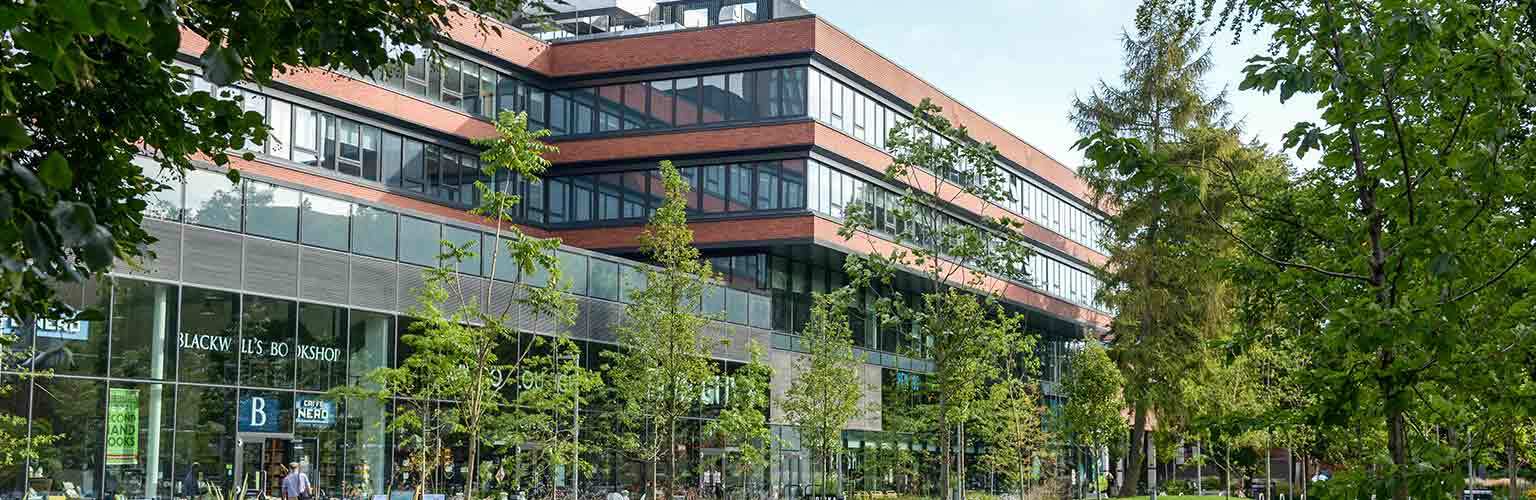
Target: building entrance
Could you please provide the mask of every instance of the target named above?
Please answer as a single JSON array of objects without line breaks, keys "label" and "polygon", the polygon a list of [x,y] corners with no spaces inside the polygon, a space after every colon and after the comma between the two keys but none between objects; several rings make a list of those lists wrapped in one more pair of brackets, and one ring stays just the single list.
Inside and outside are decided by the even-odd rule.
[{"label": "building entrance", "polygon": [[282,479],[292,471],[289,464],[298,463],[301,470],[311,475],[311,485],[314,480],[310,471],[306,470],[314,461],[317,444],[313,438],[296,438],[290,433],[239,433],[235,474],[238,481],[238,500],[266,500],[283,498]]}]

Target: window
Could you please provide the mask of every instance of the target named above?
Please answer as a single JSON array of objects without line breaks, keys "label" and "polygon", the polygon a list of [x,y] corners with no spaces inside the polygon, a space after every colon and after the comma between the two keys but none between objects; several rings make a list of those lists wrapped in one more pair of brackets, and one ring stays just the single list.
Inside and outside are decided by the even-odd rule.
[{"label": "window", "polygon": [[402,157],[403,139],[397,135],[387,133],[383,135],[381,158],[381,175],[380,180],[387,185],[397,187],[402,186]]},{"label": "window", "polygon": [[779,170],[777,162],[762,162],[757,165],[758,170],[757,205],[757,210],[772,210],[782,208],[781,200],[779,192]]},{"label": "window", "polygon": [[782,190],[781,194],[782,208],[793,209],[806,208],[806,160],[787,160],[781,163],[782,169]]},{"label": "window", "polygon": [[751,164],[734,164],[729,166],[730,187],[729,210],[733,212],[751,210],[753,199],[753,172]]},{"label": "window", "polygon": [[371,181],[380,181],[380,164],[381,130],[371,126],[361,126],[362,134],[362,177]]},{"label": "window", "polygon": [[296,364],[296,388],[304,390],[325,391],[346,384],[346,373],[347,358],[342,354],[347,348],[347,310],[331,306],[305,303],[299,305],[297,337],[292,356]]},{"label": "window", "polygon": [[246,232],[261,236],[293,242],[297,239],[298,222],[299,192],[264,183],[251,181],[247,183],[247,197]]},{"label": "window", "polygon": [[471,255],[465,257],[457,263],[457,272],[472,275],[482,275],[482,253],[480,248],[481,236],[479,232],[472,230],[444,224],[442,238],[456,247],[463,247],[468,244],[468,251]]},{"label": "window", "polygon": [[233,231],[240,230],[242,196],[240,186],[230,182],[226,176],[220,173],[203,170],[195,170],[186,172],[186,222]]},{"label": "window", "polygon": [[349,120],[338,120],[336,134],[338,138],[339,152],[337,166],[340,173],[356,176],[360,176],[362,157],[360,124]]},{"label": "window", "polygon": [[439,224],[429,221],[412,217],[400,217],[400,260],[406,262],[419,265],[432,267],[437,265],[441,238]]},{"label": "window", "polygon": [[292,141],[293,131],[293,106],[286,102],[273,99],[271,103],[267,121],[271,128],[269,132],[267,149],[269,155],[284,159],[290,159],[289,149]]},{"label": "window", "polygon": [[619,264],[601,259],[591,259],[589,277],[590,295],[593,297],[613,301],[618,300],[619,288]]},{"label": "window", "polygon": [[724,121],[728,113],[729,107],[727,96],[726,81],[725,75],[710,75],[702,78],[701,97],[702,106],[701,123],[712,123]]},{"label": "window", "polygon": [[587,268],[589,259],[585,255],[564,251],[557,251],[556,254],[563,279],[570,284],[569,293],[584,295],[588,294],[588,275]]},{"label": "window", "polygon": [[749,81],[753,73],[732,73],[727,76],[727,98],[730,111],[727,119],[734,120],[750,120],[755,118],[753,102],[747,90],[751,88]]},{"label": "window", "polygon": [[421,193],[426,193],[425,168],[426,149],[424,144],[416,141],[406,139],[404,143],[402,166],[403,175],[402,184],[405,189]]},{"label": "window", "polygon": [[452,107],[459,107],[463,98],[462,89],[464,80],[461,68],[461,60],[451,56],[443,56],[439,66],[441,73],[441,82],[440,93],[442,102]]},{"label": "window", "polygon": [[297,303],[285,300],[245,294],[241,313],[240,356],[240,380],[243,385],[278,388],[292,388],[294,384],[294,364]]},{"label": "window", "polygon": [[[389,314],[357,310],[351,310],[349,321],[349,336],[347,364],[349,382],[367,387],[372,384],[366,379],[373,370],[390,366],[391,348],[395,330],[393,316]],[[348,412],[352,413],[352,408],[348,407]]]},{"label": "window", "polygon": [[181,297],[179,332],[177,336],[177,379],[182,382],[218,384],[235,384],[237,366],[240,299],[238,294],[183,286]]},{"label": "window", "polygon": [[352,211],[352,204],[342,201],[304,193],[301,200],[301,232],[301,242],[335,250],[344,251],[348,250],[349,219]]},{"label": "window", "polygon": [[671,95],[675,104],[675,124],[680,127],[691,126],[699,123],[701,101],[699,95],[699,78],[694,78],[677,79],[674,84],[674,88]]},{"label": "window", "polygon": [[141,168],[141,174],[147,179],[160,185],[160,189],[147,193],[144,198],[146,202],[145,216],[171,220],[180,220],[182,209],[182,197],[183,183],[170,173],[163,170],[160,163],[147,157],[136,157],[131,161]]},{"label": "window", "polygon": [[294,106],[293,139],[291,157],[293,161],[310,166],[318,166],[319,164],[321,122],[320,113],[310,109]]},{"label": "window", "polygon": [[387,259],[394,259],[396,255],[396,213],[362,205],[355,205],[351,228],[353,250],[360,254]]},{"label": "window", "polygon": [[[111,375],[115,377],[160,380],[169,380],[175,377],[178,344],[177,311],[179,300],[177,286],[129,279],[119,278],[114,281],[111,299],[112,303],[111,328],[115,340],[111,347]],[[91,335],[106,335],[107,331],[89,331]]]},{"label": "window", "polygon": [[663,80],[648,83],[650,89],[649,96],[650,103],[649,110],[649,116],[658,127],[672,127],[674,123],[673,118],[673,106],[676,97],[672,92],[672,80]]}]

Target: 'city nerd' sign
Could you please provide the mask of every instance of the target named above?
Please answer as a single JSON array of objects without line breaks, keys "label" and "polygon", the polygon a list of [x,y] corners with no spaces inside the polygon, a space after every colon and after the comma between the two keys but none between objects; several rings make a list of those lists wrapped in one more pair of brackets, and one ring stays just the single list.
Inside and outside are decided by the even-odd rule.
[{"label": "'city nerd' sign", "polygon": [[[336,347],[317,346],[304,344],[296,344],[296,348],[291,347],[289,342],[277,342],[258,339],[241,339],[239,343],[240,353],[244,355],[285,358],[291,356],[307,361],[336,362],[341,359],[340,349]],[[227,353],[231,352],[235,342],[232,337],[182,332],[178,334],[178,348],[184,350],[195,350]]]}]

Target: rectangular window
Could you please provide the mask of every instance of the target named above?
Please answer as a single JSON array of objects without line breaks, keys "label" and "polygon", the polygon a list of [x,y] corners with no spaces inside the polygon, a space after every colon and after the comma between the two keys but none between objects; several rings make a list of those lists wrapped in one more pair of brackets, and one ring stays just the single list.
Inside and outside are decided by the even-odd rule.
[{"label": "rectangular window", "polygon": [[632,83],[623,85],[623,100],[624,130],[650,128],[647,105],[649,101],[648,92],[649,86],[644,83]]},{"label": "rectangular window", "polygon": [[548,125],[554,135],[562,135],[572,131],[570,120],[570,101],[566,94],[562,93],[549,93],[550,101]]},{"label": "rectangular window", "polygon": [[380,181],[380,166],[381,158],[380,154],[381,142],[381,130],[375,127],[364,125],[362,129],[362,176],[366,179],[372,181]]},{"label": "rectangular window", "polygon": [[779,191],[779,167],[778,162],[762,162],[757,164],[757,210],[773,210],[782,208],[781,199]]},{"label": "rectangular window", "polygon": [[475,155],[462,152],[459,156],[459,179],[458,188],[459,192],[458,199],[463,203],[474,205],[479,198],[479,194],[475,185],[475,181],[483,181],[479,166],[479,160]]},{"label": "rectangular window", "polygon": [[396,255],[396,213],[368,206],[355,205],[351,222],[352,248],[356,253],[387,259],[394,259]]},{"label": "rectangular window", "polygon": [[442,171],[441,148],[435,145],[427,144],[424,148],[424,174],[423,178],[426,188],[426,193],[434,197],[442,198],[446,197],[441,185]]},{"label": "rectangular window", "polygon": [[591,259],[589,278],[590,296],[606,300],[614,301],[618,300],[619,292],[619,264],[601,259]]},{"label": "rectangular window", "polygon": [[289,149],[292,142],[293,132],[293,108],[289,103],[278,100],[272,100],[270,104],[270,112],[268,116],[268,122],[272,129],[269,133],[268,140],[268,151],[271,156],[289,160]]},{"label": "rectangular window", "polygon": [[240,185],[232,183],[222,173],[204,170],[192,170],[185,173],[185,190],[186,194],[185,209],[185,220],[190,223],[233,231],[240,231],[242,216],[242,190]]},{"label": "rectangular window", "polygon": [[240,381],[241,385],[290,389],[294,386],[294,357],[292,352],[281,354],[276,351],[280,348],[291,348],[295,343],[297,303],[291,301],[246,294],[242,307],[240,337]]},{"label": "rectangular window", "polygon": [[149,217],[171,220],[180,220],[182,212],[182,197],[183,185],[181,180],[176,178],[174,173],[165,171],[158,161],[145,157],[136,157],[131,161],[141,169],[141,175],[163,188],[145,195],[146,206],[144,214]]},{"label": "rectangular window", "polygon": [[463,60],[461,68],[462,78],[462,87],[460,91],[463,98],[461,102],[463,111],[468,114],[482,116],[486,116],[485,112],[481,109],[482,97],[480,93],[480,69],[478,64]]},{"label": "rectangular window", "polygon": [[[266,117],[268,113],[267,106],[267,98],[262,95],[249,92],[244,92],[242,105],[244,110],[248,112],[254,112]],[[244,146],[244,149],[255,153],[264,153],[263,145],[255,143],[251,141],[247,141]]]},{"label": "rectangular window", "polygon": [[572,133],[579,134],[593,133],[595,113],[594,107],[596,95],[591,89],[579,89],[572,92],[572,109],[571,118],[573,122],[571,128]]},{"label": "rectangular window", "polygon": [[536,130],[547,128],[549,121],[547,114],[549,107],[547,103],[547,95],[545,91],[530,87],[526,87],[528,105],[527,108],[531,129]]},{"label": "rectangular window", "polygon": [[417,52],[412,62],[406,69],[404,76],[404,87],[407,92],[418,97],[426,97],[429,91],[428,80],[429,76],[428,74],[429,58],[426,54]]},{"label": "rectangular window", "polygon": [[457,263],[457,272],[472,275],[481,275],[482,271],[481,232],[449,225],[444,225],[442,238],[457,247],[464,247],[467,243],[470,254]]},{"label": "rectangular window", "polygon": [[261,236],[293,242],[297,239],[298,222],[299,192],[265,183],[250,181],[247,185],[246,206],[246,232]]},{"label": "rectangular window", "polygon": [[337,166],[340,173],[356,176],[361,176],[361,139],[360,124],[349,120],[338,120],[337,131],[339,151]]},{"label": "rectangular window", "polygon": [[442,237],[439,224],[431,221],[403,216],[400,220],[399,252],[401,261],[431,267],[437,265],[437,258],[440,251],[440,242]]},{"label": "rectangular window", "polygon": [[569,191],[569,179],[557,178],[546,180],[549,186],[548,221],[551,224],[568,222],[568,218],[570,198]]},{"label": "rectangular window", "polygon": [[592,176],[579,176],[571,179],[572,183],[571,191],[572,205],[572,222],[586,222],[593,220],[593,201],[595,193],[595,188]]},{"label": "rectangular window", "polygon": [[459,59],[449,56],[443,56],[439,66],[441,76],[440,101],[451,107],[458,107],[463,97],[462,92],[463,79]]},{"label": "rectangular window", "polygon": [[700,192],[702,196],[701,205],[704,213],[716,213],[726,211],[725,166],[713,166],[701,167],[702,175]]},{"label": "rectangular window", "polygon": [[320,114],[316,111],[305,108],[294,106],[292,161],[311,166],[318,166],[319,162],[321,122]]},{"label": "rectangular window", "polygon": [[808,72],[808,91],[807,95],[808,107],[808,115],[813,119],[825,122],[826,118],[824,111],[825,107],[822,102],[825,95],[823,89],[825,77],[818,71],[812,70]]},{"label": "rectangular window", "polygon": [[673,111],[675,96],[672,91],[672,80],[667,80],[649,82],[650,91],[649,96],[649,115],[653,127],[668,128],[673,127]]},{"label": "rectangular window", "polygon": [[580,295],[587,295],[589,289],[587,268],[589,260],[587,256],[565,251],[557,251],[558,267],[562,272],[562,279],[570,285],[568,292]]},{"label": "rectangular window", "polygon": [[425,149],[423,144],[413,140],[405,139],[403,148],[402,185],[406,189],[420,193],[425,193],[424,165],[425,159]]},{"label": "rectangular window", "polygon": [[727,92],[725,75],[710,75],[702,78],[701,97],[702,106],[701,123],[713,123],[725,120],[729,107],[726,96]]},{"label": "rectangular window", "polygon": [[701,101],[699,95],[699,78],[686,78],[676,80],[671,94],[675,103],[675,123],[679,128],[698,124],[700,119]]},{"label": "rectangular window", "polygon": [[620,218],[620,210],[622,199],[622,193],[621,178],[619,174],[606,174],[598,176],[598,219],[603,220],[615,220]]},{"label": "rectangular window", "polygon": [[751,164],[732,164],[730,168],[729,178],[731,183],[729,188],[731,193],[729,211],[734,212],[751,210],[753,201],[753,169]]},{"label": "rectangular window", "polygon": [[177,363],[178,380],[182,382],[221,384],[236,384],[239,349],[239,327],[240,295],[229,292],[183,287],[181,297],[178,340],[183,337],[188,339],[188,345],[180,347]]},{"label": "rectangular window", "polygon": [[300,225],[300,242],[340,251],[348,251],[349,219],[353,209],[351,203],[324,197],[303,193],[301,204]]},{"label": "rectangular window", "polygon": [[781,175],[782,183],[781,198],[782,202],[781,207],[788,209],[802,209],[806,207],[806,160],[799,159],[783,161]]},{"label": "rectangular window", "polygon": [[657,171],[632,171],[621,174],[623,179],[623,218],[640,218],[646,216],[646,209],[648,201],[653,206],[657,204],[657,200],[650,200],[647,191],[647,183],[648,173]]},{"label": "rectangular window", "polygon": [[602,132],[618,131],[622,129],[622,115],[623,111],[622,98],[622,87],[614,85],[594,89],[599,112],[598,116],[597,131]]},{"label": "rectangular window", "polygon": [[508,111],[515,112],[523,109],[522,103],[519,102],[521,82],[515,79],[502,77],[496,85],[496,108],[498,112]]},{"label": "rectangular window", "polygon": [[329,170],[335,170],[337,162],[337,146],[336,127],[338,119],[334,116],[326,114],[321,114],[322,160],[321,166]]}]

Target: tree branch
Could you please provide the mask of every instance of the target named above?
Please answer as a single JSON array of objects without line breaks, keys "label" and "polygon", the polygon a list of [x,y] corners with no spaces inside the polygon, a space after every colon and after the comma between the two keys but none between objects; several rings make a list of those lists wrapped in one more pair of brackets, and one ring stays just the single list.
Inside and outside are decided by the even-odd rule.
[{"label": "tree branch", "polygon": [[1221,230],[1251,253],[1270,263],[1278,266],[1305,270],[1335,278],[1355,280],[1370,284],[1369,278],[1361,275],[1324,269],[1313,265],[1282,260],[1270,256],[1255,247],[1233,231],[1228,227],[1217,220],[1211,215],[1203,200],[1201,200],[1202,212],[1207,220]]}]

